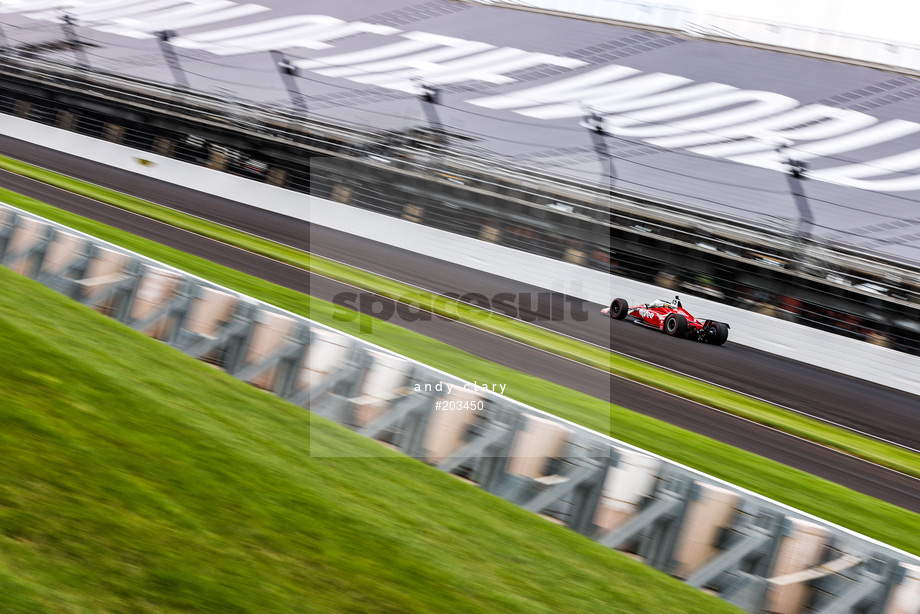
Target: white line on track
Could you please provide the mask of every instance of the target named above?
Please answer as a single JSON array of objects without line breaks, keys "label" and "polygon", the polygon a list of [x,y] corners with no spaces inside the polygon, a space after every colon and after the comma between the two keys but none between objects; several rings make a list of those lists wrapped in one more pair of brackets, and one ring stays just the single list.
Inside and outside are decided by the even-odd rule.
[{"label": "white line on track", "polygon": [[[520,341],[480,328],[457,319],[452,321],[459,324],[550,355],[598,372],[605,373],[611,377],[630,382],[658,392],[760,427],[860,461],[919,482],[920,478],[911,475],[835,448],[813,441],[712,406],[661,389],[584,363]],[[180,228],[144,215],[106,203],[94,198],[78,194],[48,183],[8,171],[2,171],[47,187],[159,224],[251,255],[326,279],[389,300],[395,300],[355,285],[320,274],[188,230]],[[709,384],[724,390],[737,393],[816,420],[919,454],[919,450],[894,442],[811,415],[806,412],[782,406],[706,380],[658,365],[652,362],[623,353],[616,352],[648,365]],[[445,298],[456,300],[434,291],[430,290],[324,256],[319,256],[325,259]],[[609,351],[609,348],[534,324],[528,323],[542,330]],[[231,225],[221,224],[228,227],[289,248],[302,251],[298,248],[254,233],[249,230]],[[207,218],[155,203],[152,204],[210,223],[218,223]],[[472,306],[509,320],[520,321],[495,310]],[[437,316],[438,314],[413,305],[412,306]],[[57,173],[78,181],[84,180]]]}]

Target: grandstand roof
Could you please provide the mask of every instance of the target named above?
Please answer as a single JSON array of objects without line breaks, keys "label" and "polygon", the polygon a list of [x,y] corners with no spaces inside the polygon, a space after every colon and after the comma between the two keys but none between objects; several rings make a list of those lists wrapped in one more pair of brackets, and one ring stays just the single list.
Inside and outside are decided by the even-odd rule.
[{"label": "grandstand roof", "polygon": [[[920,263],[920,122],[920,81],[908,76],[869,68],[574,19],[447,0],[311,0],[260,0],[259,4],[210,0],[115,0],[74,2],[69,9],[93,67],[171,84],[173,78],[153,32],[174,30],[172,41],[192,88],[235,98],[286,106],[292,104],[268,50],[281,49],[294,66],[311,116],[383,130],[401,130],[427,122],[418,96],[421,83],[440,89],[439,115],[448,130],[464,137],[452,146],[594,183],[607,182],[583,121],[587,107],[603,116],[609,150],[614,157],[618,185],[629,190],[761,224],[791,228],[799,217],[777,146],[787,143],[792,156],[810,163],[805,189],[815,216],[814,236]],[[11,46],[33,45],[63,38],[58,1],[33,0],[0,6],[0,21]],[[68,51],[47,51],[56,58],[72,61]]]}]

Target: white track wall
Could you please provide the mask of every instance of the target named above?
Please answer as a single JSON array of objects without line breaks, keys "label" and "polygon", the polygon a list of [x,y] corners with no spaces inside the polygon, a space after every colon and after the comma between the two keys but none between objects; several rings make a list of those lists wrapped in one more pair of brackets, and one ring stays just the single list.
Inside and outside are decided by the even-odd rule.
[{"label": "white track wall", "polygon": [[[673,291],[498,245],[458,235],[235,176],[7,115],[0,115],[0,131],[9,136],[154,178],[377,241],[521,282],[561,292],[599,304],[608,304],[612,298],[621,297],[633,303],[673,296]],[[882,347],[813,329],[757,313],[694,297],[687,297],[683,302],[690,312],[707,318],[725,321],[731,324],[729,343],[740,344],[915,394],[920,395],[920,358]]]}]

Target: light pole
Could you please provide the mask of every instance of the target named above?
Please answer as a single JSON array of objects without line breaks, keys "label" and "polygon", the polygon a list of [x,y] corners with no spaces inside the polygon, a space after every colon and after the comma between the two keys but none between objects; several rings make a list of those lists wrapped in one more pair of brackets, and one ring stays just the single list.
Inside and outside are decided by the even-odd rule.
[{"label": "light pole", "polygon": [[298,74],[297,67],[286,57],[284,53],[278,50],[269,50],[275,64],[279,71],[282,80],[287,90],[293,106],[296,111],[303,115],[307,115],[307,106],[302,93],[295,78]]},{"label": "light pole", "polygon": [[814,223],[814,217],[804,191],[803,180],[807,178],[808,163],[793,157],[788,144],[782,144],[775,149],[782,157],[787,170],[787,180],[799,213],[799,222],[797,234],[802,240],[810,240]]},{"label": "light pole", "polygon": [[791,141],[783,141],[776,146],[775,151],[779,154],[786,171],[786,176],[788,184],[798,210],[799,218],[793,241],[795,252],[791,261],[791,269],[803,271],[817,266],[815,262],[811,262],[806,252],[808,244],[812,241],[812,231],[814,224],[814,217],[804,189],[803,182],[807,177],[808,167],[808,162],[794,158]]},{"label": "light pole", "polygon": [[9,44],[9,41],[5,33],[5,30],[0,23],[0,52],[4,55],[12,55],[12,49]]},{"label": "light pole", "polygon": [[593,148],[601,164],[602,170],[606,175],[608,180],[608,193],[612,195],[616,177],[613,159],[607,146],[606,137],[611,135],[605,130],[605,119],[595,110],[586,107],[586,113],[580,125],[587,129],[593,145]]},{"label": "light pole", "polygon": [[76,22],[72,15],[64,11],[61,16],[61,26],[66,40],[73,50],[78,65],[81,69],[90,70],[89,62],[82,43],[77,35],[75,27]]},{"label": "light pole", "polygon": [[437,106],[440,102],[440,90],[434,86],[423,83],[419,83],[421,90],[419,98],[433,134],[436,142],[443,143],[447,139],[438,113]]},{"label": "light pole", "polygon": [[161,51],[165,59],[173,74],[176,84],[187,90],[189,86],[185,73],[182,68],[179,58],[172,45],[169,41],[176,36],[176,32],[171,30],[163,30],[156,33]]}]

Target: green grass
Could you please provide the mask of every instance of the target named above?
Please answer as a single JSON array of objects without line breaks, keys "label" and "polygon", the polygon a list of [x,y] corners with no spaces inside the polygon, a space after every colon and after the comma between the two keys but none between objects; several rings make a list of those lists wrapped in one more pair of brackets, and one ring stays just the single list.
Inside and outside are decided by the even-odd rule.
[{"label": "green grass", "polygon": [[372,320],[364,315],[350,322],[337,321],[334,316],[338,309],[330,303],[295,292],[30,199],[0,190],[0,200],[11,201],[37,213],[262,300],[337,328],[471,381],[506,383],[507,396],[643,448],[905,550],[920,555],[920,515],[908,511],[791,468],[561,386],[504,367],[389,323],[373,320],[373,334],[362,333],[362,327]]},{"label": "green grass", "polygon": [[[453,318],[568,358],[666,391],[848,453],[920,478],[920,455],[783,409],[722,388],[669,372],[589,344],[557,334],[526,323],[490,313],[458,301],[423,291],[412,286],[388,279],[182,213],[112,190],[57,174],[11,158],[0,156],[0,168],[34,178],[76,193],[144,215],[374,292],[428,309],[440,315]],[[35,203],[7,191],[0,191],[0,195],[9,202],[37,212]]]},{"label": "green grass", "polygon": [[0,610],[6,614],[210,612],[220,613],[343,612],[683,612],[704,614],[737,611],[729,605],[419,462],[409,459],[182,355],[0,267],[0,593]]}]

